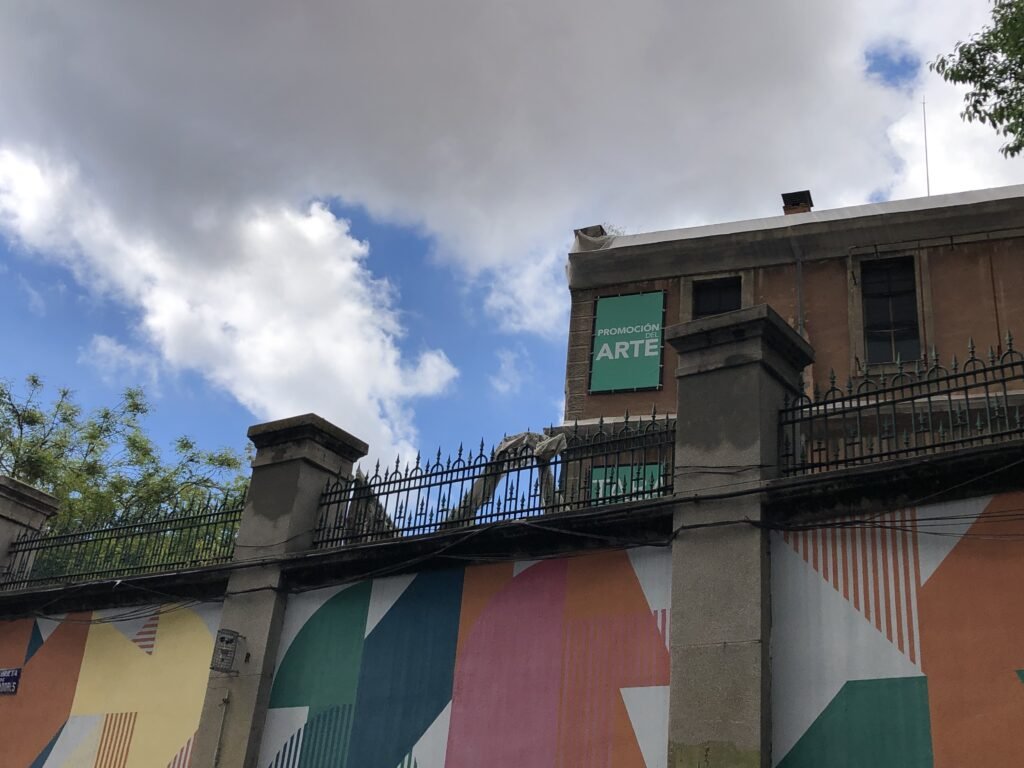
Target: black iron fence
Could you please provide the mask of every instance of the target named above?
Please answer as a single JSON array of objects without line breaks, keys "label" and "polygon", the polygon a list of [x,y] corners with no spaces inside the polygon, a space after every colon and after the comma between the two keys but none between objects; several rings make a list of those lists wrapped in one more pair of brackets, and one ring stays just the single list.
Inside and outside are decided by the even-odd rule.
[{"label": "black iron fence", "polygon": [[833,373],[828,391],[798,398],[780,411],[781,457],[783,474],[799,475],[937,453],[1024,437],[1024,356],[1013,347],[1013,336],[1007,333],[1005,351],[1000,353],[991,347],[986,357],[977,357],[973,339],[968,346],[968,358],[961,364],[954,355],[948,366],[942,365],[936,353],[909,366],[898,364],[893,374],[848,381],[845,389],[837,387]]},{"label": "black iron fence", "polygon": [[144,574],[176,571],[228,562],[232,559],[244,498],[240,495],[180,502],[169,508],[161,518],[147,522],[115,525],[54,534],[43,532],[22,534],[10,547],[8,571],[0,574],[0,590],[11,590],[126,577]]},{"label": "black iron fence", "polygon": [[482,443],[478,450],[465,452],[461,445],[456,454],[443,459],[439,450],[434,460],[423,462],[419,456],[411,465],[382,468],[379,463],[368,477],[357,471],[355,478],[337,478],[323,492],[315,545],[326,549],[363,542],[435,533],[493,522],[544,515],[553,515],[664,496],[672,494],[675,420],[653,414],[650,418],[605,425],[548,430],[542,435],[527,433],[508,438],[488,452]]}]

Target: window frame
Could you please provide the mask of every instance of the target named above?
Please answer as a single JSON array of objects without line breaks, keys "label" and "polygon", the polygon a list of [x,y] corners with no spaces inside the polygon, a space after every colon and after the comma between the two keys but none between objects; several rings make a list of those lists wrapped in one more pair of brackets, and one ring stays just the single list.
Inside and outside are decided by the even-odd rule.
[{"label": "window frame", "polygon": [[[895,373],[899,367],[895,361],[875,363],[868,363],[867,358],[862,269],[864,264],[904,258],[911,259],[914,267],[915,308],[917,313],[918,341],[922,358],[927,352],[928,339],[934,338],[932,308],[930,290],[930,273],[927,254],[919,250],[902,248],[883,251],[876,249],[861,254],[851,253],[848,258],[848,306],[850,354],[850,370],[855,378],[870,374]],[[915,360],[901,360],[903,367],[914,366]]]},{"label": "window frame", "polygon": [[693,292],[695,283],[738,277],[740,281],[740,309],[747,308],[754,305],[754,269],[743,269],[684,276],[680,278],[680,289],[679,322],[689,322],[696,319],[693,314]]}]

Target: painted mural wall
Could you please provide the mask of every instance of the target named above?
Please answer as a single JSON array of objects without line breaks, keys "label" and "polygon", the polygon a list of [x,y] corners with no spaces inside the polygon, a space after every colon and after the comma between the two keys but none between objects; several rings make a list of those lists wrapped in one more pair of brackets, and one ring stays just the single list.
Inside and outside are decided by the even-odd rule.
[{"label": "painted mural wall", "polygon": [[220,604],[158,605],[0,622],[0,668],[21,668],[17,694],[0,696],[0,766],[19,768],[187,768],[207,686],[214,636],[220,616]]},{"label": "painted mural wall", "polygon": [[662,768],[666,764],[669,672],[668,615],[670,592],[670,555],[667,549],[641,549],[570,558],[494,564],[384,578],[290,596],[260,760],[261,768],[503,768],[574,766],[593,768]]},{"label": "painted mural wall", "polygon": [[773,653],[773,757],[778,768],[858,766],[913,768],[1009,767],[1024,763],[1024,496],[1018,493],[933,505],[881,515],[856,528],[833,527],[776,535],[772,543]]}]

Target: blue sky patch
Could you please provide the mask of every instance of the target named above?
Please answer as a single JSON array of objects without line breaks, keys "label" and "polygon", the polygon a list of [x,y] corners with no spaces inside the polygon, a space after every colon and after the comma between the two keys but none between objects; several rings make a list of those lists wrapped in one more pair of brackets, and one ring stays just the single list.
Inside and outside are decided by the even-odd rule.
[{"label": "blue sky patch", "polygon": [[870,46],[865,53],[865,70],[868,75],[879,80],[887,86],[894,88],[906,88],[911,86],[916,79],[922,64],[920,57],[912,50],[906,41],[891,41]]}]

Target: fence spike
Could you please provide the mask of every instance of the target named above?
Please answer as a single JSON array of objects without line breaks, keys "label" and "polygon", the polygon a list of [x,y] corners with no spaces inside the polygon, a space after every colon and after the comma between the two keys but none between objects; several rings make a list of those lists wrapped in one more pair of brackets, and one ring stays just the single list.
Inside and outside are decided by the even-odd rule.
[{"label": "fence spike", "polygon": [[974,340],[972,335],[969,338],[968,348],[969,356],[969,360],[975,359],[975,345]]},{"label": "fence spike", "polygon": [[1011,332],[1007,329],[1006,336],[1006,341],[1007,351],[1013,351],[1013,342],[1014,338]]},{"label": "fence spike", "polygon": [[836,374],[834,368],[830,368],[829,379],[830,389],[834,389],[837,379]]},{"label": "fence spike", "polygon": [[990,345],[989,350],[988,360],[990,365],[995,365],[996,359],[996,352],[994,347]]},{"label": "fence spike", "polygon": [[628,407],[624,412],[624,423],[628,423],[630,416]]}]

